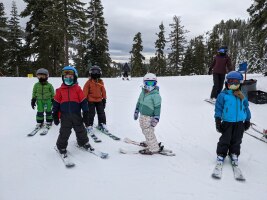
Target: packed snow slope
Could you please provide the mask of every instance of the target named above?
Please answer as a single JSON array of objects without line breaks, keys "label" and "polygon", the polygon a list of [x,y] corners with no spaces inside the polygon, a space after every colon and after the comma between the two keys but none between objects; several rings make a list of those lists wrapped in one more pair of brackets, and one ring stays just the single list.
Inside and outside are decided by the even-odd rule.
[{"label": "packed snow slope", "polygon": [[[80,199],[103,200],[212,200],[234,199],[238,200],[267,199],[267,144],[257,140],[245,134],[243,140],[240,159],[240,165],[247,182],[239,182],[234,179],[232,169],[228,158],[225,163],[221,180],[214,180],[211,175],[216,159],[216,147],[220,134],[216,132],[214,121],[214,106],[202,100],[209,97],[212,85],[212,76],[186,76],[182,77],[158,77],[158,83],[162,100],[161,120],[156,128],[157,139],[177,154],[174,158],[161,155],[146,156],[142,155],[125,155],[118,152],[119,147],[131,149],[139,149],[141,148],[119,141],[115,141],[96,131],[97,136],[103,141],[97,144],[91,140],[91,144],[97,149],[110,154],[109,159],[104,160],[86,152],[81,151],[75,147],[75,133],[70,136],[68,149],[71,159],[75,162],[76,166],[70,169],[66,168],[54,148],[58,136],[59,126],[53,126],[47,136],[41,136],[37,133],[33,138],[25,136],[34,128],[36,111],[31,108],[30,103],[33,84],[37,82],[37,78],[0,78],[0,174],[0,200],[76,200]],[[127,137],[139,141],[144,140],[138,121],[133,121],[133,114],[142,83],[142,78],[134,78],[129,81],[123,81],[117,77],[113,79],[104,79],[108,96],[106,111],[108,127],[112,133],[122,138]],[[267,129],[267,105],[258,105],[251,103],[252,120]],[[257,89],[267,91],[267,78],[260,75],[248,75],[248,79],[257,79]],[[54,87],[58,88],[61,84],[61,78],[48,78]],[[79,84],[83,87],[87,78],[78,78]]]}]

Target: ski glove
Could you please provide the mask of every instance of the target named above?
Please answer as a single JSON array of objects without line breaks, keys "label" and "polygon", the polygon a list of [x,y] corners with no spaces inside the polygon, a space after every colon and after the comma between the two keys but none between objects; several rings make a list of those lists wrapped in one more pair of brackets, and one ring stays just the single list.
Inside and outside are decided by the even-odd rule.
[{"label": "ski glove", "polygon": [[31,101],[31,105],[32,109],[35,109],[36,103],[36,98],[32,98]]},{"label": "ski glove", "polygon": [[244,124],[244,130],[247,131],[250,127],[250,121],[245,121]]},{"label": "ski glove", "polygon": [[85,124],[87,128],[89,125],[89,111],[85,111],[84,113],[83,111],[83,121]]},{"label": "ski glove", "polygon": [[217,117],[215,119],[216,128],[217,132],[222,133],[223,131],[221,120],[221,118]]},{"label": "ski glove", "polygon": [[105,110],[106,104],[106,99],[102,99],[102,103]]},{"label": "ski glove", "polygon": [[53,119],[54,123],[56,126],[59,125],[60,122],[59,121],[58,113],[53,113]]},{"label": "ski glove", "polygon": [[156,116],[152,118],[151,122],[151,126],[154,127],[158,124],[159,120],[159,117]]},{"label": "ski glove", "polygon": [[134,120],[137,120],[139,115],[139,110],[137,108],[134,113]]}]

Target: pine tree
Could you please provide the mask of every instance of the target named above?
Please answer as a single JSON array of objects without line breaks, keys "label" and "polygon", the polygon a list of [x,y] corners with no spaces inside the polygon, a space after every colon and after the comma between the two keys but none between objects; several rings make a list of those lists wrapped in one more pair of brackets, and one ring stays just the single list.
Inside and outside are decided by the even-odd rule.
[{"label": "pine tree", "polygon": [[162,22],[159,26],[160,32],[156,34],[158,37],[158,38],[155,43],[156,52],[155,55],[154,62],[151,58],[152,63],[150,63],[150,66],[154,66],[154,70],[152,71],[150,68],[150,72],[152,72],[156,73],[158,76],[162,76],[165,75],[166,71],[166,60],[164,52],[165,44],[166,44],[166,40],[164,35],[165,31],[164,29],[165,29],[163,24]]},{"label": "pine tree", "polygon": [[23,66],[24,61],[22,55],[22,35],[23,33],[21,28],[19,25],[19,21],[17,7],[15,1],[12,1],[12,5],[11,16],[10,20],[8,22],[9,35],[8,38],[8,60],[9,74],[14,76],[16,75],[17,77],[20,76],[20,67]]},{"label": "pine tree", "polygon": [[109,49],[108,44],[109,46],[109,42],[107,34],[107,28],[106,30],[107,25],[104,18],[103,13],[103,7],[101,3],[101,0],[91,0],[88,9],[86,10],[86,14],[87,16],[89,29],[88,30],[88,39],[89,37],[87,44],[87,53],[85,57],[85,63],[87,66],[92,65],[98,65],[102,70],[103,76],[110,76],[110,67],[111,59],[109,53],[108,54]]},{"label": "pine tree", "polygon": [[134,43],[132,46],[132,50],[130,51],[131,57],[131,63],[132,69],[131,74],[133,77],[137,77],[144,76],[144,75],[146,72],[146,70],[143,63],[143,60],[145,60],[145,58],[141,53],[143,50],[141,35],[141,34],[142,33],[138,32],[133,39]]},{"label": "pine tree", "polygon": [[173,22],[174,23],[170,24],[171,29],[172,29],[170,34],[169,35],[169,40],[171,47],[170,46],[170,51],[171,51],[168,56],[169,62],[169,66],[171,69],[172,75],[176,75],[180,74],[180,71],[182,67],[182,63],[184,55],[184,51],[186,42],[185,35],[188,31],[184,30],[184,26],[181,25],[181,21],[180,17],[174,16],[173,18]]},{"label": "pine tree", "polygon": [[187,47],[185,54],[181,71],[181,75],[189,75],[193,73],[194,73],[195,69],[194,70],[195,65],[194,54],[194,41],[195,40],[191,39],[189,45]]},{"label": "pine tree", "polygon": [[0,76],[4,75],[5,74],[7,65],[6,66],[7,58],[6,52],[7,48],[7,42],[8,32],[7,21],[7,17],[5,15],[5,10],[4,5],[1,1],[0,4]]},{"label": "pine tree", "polygon": [[267,5],[266,0],[254,0],[254,2],[247,11],[248,11],[251,17],[251,24],[254,28],[259,34],[257,35],[259,36],[258,38],[261,42],[265,42],[265,41],[267,37],[267,20],[266,22],[267,16]]},{"label": "pine tree", "polygon": [[206,72],[207,65],[205,63],[205,47],[203,41],[203,35],[199,36],[194,39],[195,47],[194,52],[195,68],[194,73],[200,75],[204,75]]}]

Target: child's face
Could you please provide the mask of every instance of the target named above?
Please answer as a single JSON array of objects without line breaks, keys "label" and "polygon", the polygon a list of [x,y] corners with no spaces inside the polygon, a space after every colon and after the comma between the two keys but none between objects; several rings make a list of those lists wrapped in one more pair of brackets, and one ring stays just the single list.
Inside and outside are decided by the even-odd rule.
[{"label": "child's face", "polygon": [[74,79],[74,75],[72,74],[66,74],[68,75],[64,75],[64,78],[69,78]]},{"label": "child's face", "polygon": [[38,79],[43,78],[43,79],[47,77],[46,76],[45,74],[37,74],[37,77]]}]

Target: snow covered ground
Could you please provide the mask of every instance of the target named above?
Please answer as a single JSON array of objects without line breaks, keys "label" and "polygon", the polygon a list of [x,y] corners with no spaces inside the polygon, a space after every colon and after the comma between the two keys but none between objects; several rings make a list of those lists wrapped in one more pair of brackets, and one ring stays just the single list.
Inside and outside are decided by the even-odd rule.
[{"label": "snow covered ground", "polygon": [[[140,155],[125,155],[118,152],[119,148],[139,149],[139,147],[123,143],[122,141],[114,141],[106,136],[96,132],[103,143],[96,144],[91,140],[92,146],[111,155],[106,161],[76,148],[74,134],[70,137],[68,149],[76,166],[70,169],[65,168],[54,148],[58,134],[59,126],[53,126],[48,135],[44,136],[37,134],[33,137],[26,136],[35,125],[35,118],[36,110],[32,110],[30,103],[32,88],[37,78],[0,78],[0,123],[0,200],[72,200],[76,199],[113,200],[213,200],[233,199],[238,200],[267,199],[267,144],[259,141],[245,134],[243,140],[240,159],[240,166],[246,178],[246,182],[239,182],[234,179],[232,169],[228,160],[226,160],[222,180],[215,180],[210,177],[215,164],[216,156],[216,146],[220,134],[216,132],[214,125],[214,107],[202,100],[209,97],[212,85],[212,76],[187,76],[183,77],[160,77],[158,81],[162,98],[162,112],[160,122],[156,128],[156,134],[159,140],[163,142],[167,148],[172,149],[176,154],[175,158],[159,155],[148,156]],[[142,78],[134,78],[130,81],[123,81],[119,79],[104,79],[108,95],[106,112],[107,116],[108,126],[111,132],[122,138],[127,137],[139,141],[144,140],[138,122],[133,120],[133,113],[142,82]],[[253,121],[267,128],[267,105],[258,105],[250,103]],[[267,91],[267,78],[260,75],[248,75],[247,79],[254,78],[258,80],[257,89]],[[60,86],[61,78],[48,78],[55,88]],[[87,79],[79,77],[79,82],[82,87]]]}]

